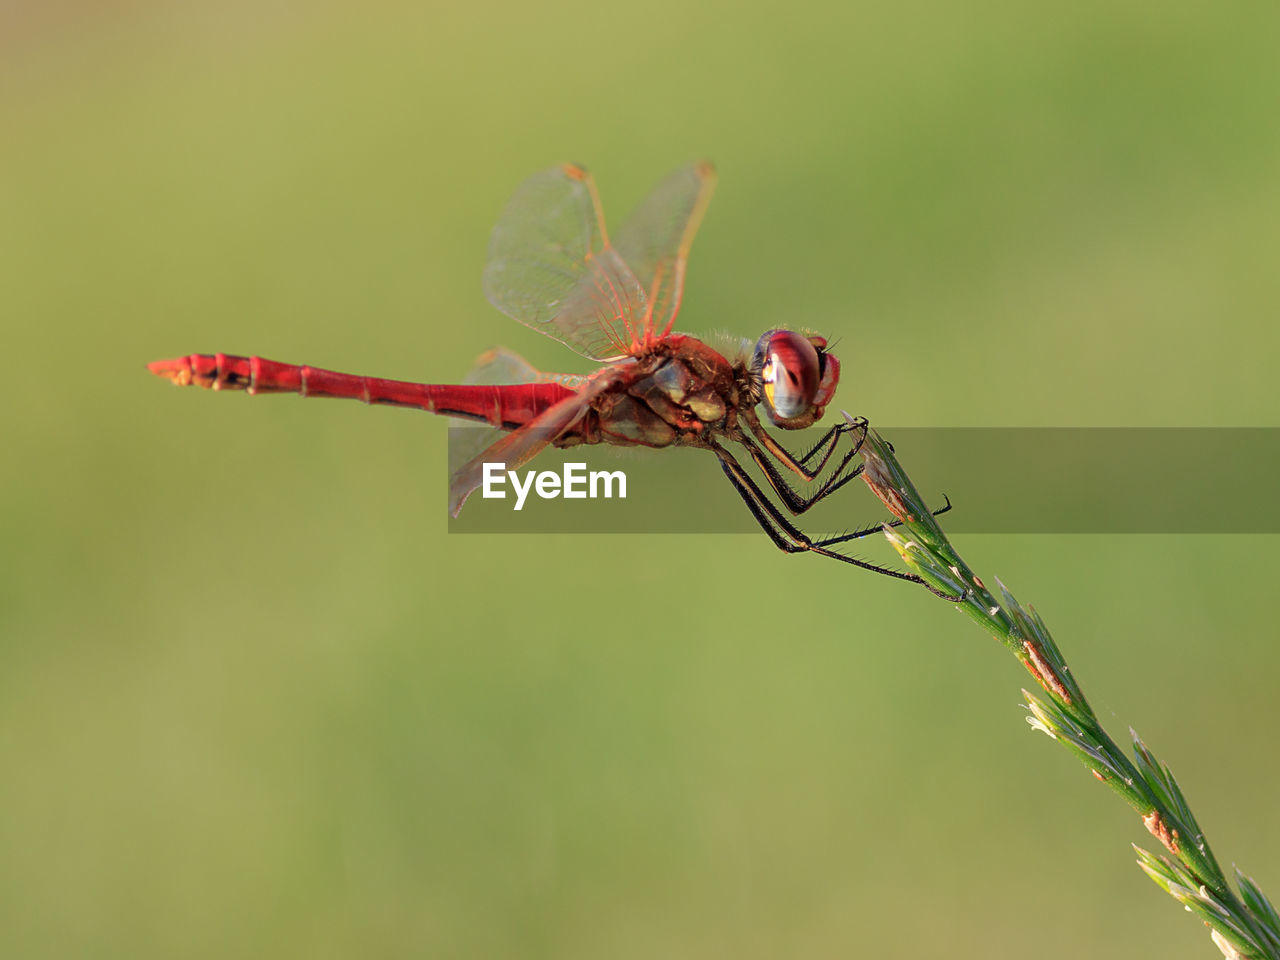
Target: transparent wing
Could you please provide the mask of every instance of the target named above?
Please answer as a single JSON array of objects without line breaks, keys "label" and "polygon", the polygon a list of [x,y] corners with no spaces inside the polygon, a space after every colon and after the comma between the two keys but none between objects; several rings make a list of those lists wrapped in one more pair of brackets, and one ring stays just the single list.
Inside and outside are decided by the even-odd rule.
[{"label": "transparent wing", "polygon": [[703,161],[675,171],[657,185],[615,235],[614,246],[637,278],[646,295],[649,313],[645,320],[645,337],[649,341],[666,336],[671,330],[681,302],[686,260],[693,240],[714,190],[716,175],[713,165]]},{"label": "transparent wing", "polygon": [[516,470],[576,423],[590,409],[592,401],[611,384],[610,378],[604,377],[592,382],[587,382],[579,394],[568,397],[550,407],[530,422],[512,432],[503,435],[452,473],[449,491],[451,516],[456,517],[470,494],[483,483],[485,463],[502,463],[502,470]]},{"label": "transparent wing", "polygon": [[[574,389],[580,389],[587,380],[584,376],[543,372],[538,370],[517,354],[502,346],[488,351],[477,358],[476,365],[463,380],[464,384],[498,385],[522,383],[557,382]],[[464,464],[500,439],[508,431],[460,418],[450,418],[449,467],[452,476]]]},{"label": "transparent wing", "polygon": [[493,229],[484,276],[484,292],[492,304],[512,318],[565,343],[574,350],[596,360],[614,360],[640,350],[648,311],[645,291],[621,256],[610,246],[595,185],[585,169],[573,164],[535,174],[518,188]]},{"label": "transparent wing", "polygon": [[474,367],[462,381],[467,384],[485,384],[496,385],[520,383],[537,383],[554,382],[576,389],[581,388],[589,378],[583,375],[546,372],[537,369],[516,353],[504,347],[496,347],[479,356]]}]

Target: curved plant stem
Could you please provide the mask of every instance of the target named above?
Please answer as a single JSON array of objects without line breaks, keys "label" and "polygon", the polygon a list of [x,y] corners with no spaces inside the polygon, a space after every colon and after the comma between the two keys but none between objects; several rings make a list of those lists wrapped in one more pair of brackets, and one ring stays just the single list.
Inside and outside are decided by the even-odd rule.
[{"label": "curved plant stem", "polygon": [[1237,893],[1228,882],[1173,775],[1131,729],[1135,757],[1131,760],[1100,724],[1042,619],[1031,607],[1023,607],[997,579],[997,597],[956,552],[896,458],[892,447],[869,428],[862,450],[865,481],[903,525],[897,530],[885,526],[885,535],[908,566],[934,588],[965,599],[955,605],[1008,648],[1025,667],[1040,687],[1040,696],[1024,690],[1030,725],[1061,744],[1139,813],[1147,830],[1161,842],[1167,854],[1155,855],[1136,846],[1139,866],[1162,888],[1205,922],[1215,943],[1227,958],[1280,958],[1280,916],[1252,880],[1236,870]]}]

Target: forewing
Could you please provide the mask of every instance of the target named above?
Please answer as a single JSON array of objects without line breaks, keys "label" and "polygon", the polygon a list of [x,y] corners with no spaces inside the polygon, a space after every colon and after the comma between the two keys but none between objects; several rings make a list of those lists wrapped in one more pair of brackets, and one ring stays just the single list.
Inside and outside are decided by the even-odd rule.
[{"label": "forewing", "polygon": [[700,162],[676,171],[659,183],[645,199],[615,236],[613,245],[635,275],[645,293],[650,313],[646,318],[644,333],[646,342],[665,336],[670,332],[679,309],[682,296],[686,260],[693,240],[714,189],[717,174],[709,162]]},{"label": "forewing", "polygon": [[586,170],[573,164],[535,174],[517,189],[493,230],[484,277],[484,292],[492,304],[516,320],[565,343],[578,352],[597,360],[614,360],[639,350],[647,309],[646,293],[622,257],[610,246],[595,186]]}]

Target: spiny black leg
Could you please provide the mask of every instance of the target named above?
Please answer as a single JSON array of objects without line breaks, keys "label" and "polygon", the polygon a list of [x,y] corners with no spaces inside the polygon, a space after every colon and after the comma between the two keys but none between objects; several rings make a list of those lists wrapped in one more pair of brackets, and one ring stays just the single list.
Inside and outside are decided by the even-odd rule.
[{"label": "spiny black leg", "polygon": [[840,423],[831,427],[815,445],[806,453],[800,457],[796,457],[792,454],[792,459],[797,463],[803,466],[809,462],[817,453],[821,449],[829,443],[834,444],[842,432]]},{"label": "spiny black leg", "polygon": [[771,538],[777,547],[787,553],[814,552],[896,578],[923,583],[918,577],[883,568],[852,558],[821,549],[812,544],[805,535],[786,520],[776,509],[727,450],[716,447],[716,452],[723,470],[759,524]]},{"label": "spiny black leg", "polygon": [[747,450],[753,460],[765,475],[770,485],[793,515],[802,514],[819,502],[862,473],[865,468],[865,464],[859,464],[850,471],[845,472],[858,450],[858,446],[846,454],[827,480],[818,490],[808,497],[798,494],[788,483],[768,457],[745,436],[741,436],[737,439]]},{"label": "spiny black leg", "polygon": [[[757,418],[748,422],[753,432],[783,464],[810,482],[820,473],[833,454],[842,436],[853,429],[852,425],[845,423],[834,425],[824,435],[810,450],[801,457],[796,457],[775,438],[768,434]],[[824,451],[816,466],[808,467],[809,463],[819,452]]]},{"label": "spiny black leg", "polygon": [[[741,433],[735,438],[745,446],[752,458],[766,476],[770,485],[791,513],[798,516],[863,472],[864,466],[860,464],[849,473],[845,472],[865,441],[867,422],[864,418],[846,421],[831,428],[824,437],[802,460],[809,459],[825,446],[825,452],[817,466],[811,470],[800,467],[800,462],[764,429],[752,411],[744,419],[763,447],[763,451]],[[777,461],[789,467],[810,482],[816,479],[829,461],[841,436],[850,431],[860,431],[852,448],[842,459],[822,486],[810,496],[802,496],[794,490],[765,453],[772,454]]]},{"label": "spiny black leg", "polygon": [[[862,431],[854,445],[854,451],[858,451],[865,440],[867,422],[863,419],[848,421],[833,426],[813,448],[801,458],[797,458],[766,430],[752,410],[743,415],[743,420],[764,448],[781,463],[808,482],[814,481],[824,468],[835,451],[841,436],[851,431]],[[816,466],[811,468],[806,465],[818,452],[826,448]]]},{"label": "spiny black leg", "polygon": [[[809,451],[802,456],[797,457],[770,436],[771,448],[776,448],[776,455],[789,467],[809,480],[818,473],[829,458],[841,435],[854,427],[847,422],[834,425],[823,435]],[[765,431],[756,416],[743,417],[753,432],[759,436]],[[810,470],[802,468],[824,447],[828,448],[818,466]]]},{"label": "spiny black leg", "polygon": [[938,590],[918,576],[899,572],[827,550],[812,541],[782,515],[727,450],[713,444],[713,449],[720,460],[721,467],[760,526],[770,537],[778,548],[787,553],[812,552],[891,577],[923,585],[932,593],[951,602],[961,602],[965,597],[950,595]]},{"label": "spiny black leg", "polygon": [[[787,539],[770,520],[757,499],[750,491],[740,470],[730,456],[726,462],[727,452],[725,457],[721,457],[720,464],[725,473],[761,528],[766,532],[779,549],[789,554],[804,552],[805,548]],[[729,466],[730,462],[734,462],[734,466]]]},{"label": "spiny black leg", "polygon": [[[828,430],[826,435],[815,444],[813,449],[807,453],[796,462],[803,466],[808,463],[832,434],[837,436],[848,433],[852,430],[866,430],[870,425],[866,417],[855,417],[855,420],[846,420]],[[864,433],[854,445],[855,450],[863,445],[863,440],[867,439],[867,434]],[[827,458],[832,455],[830,450],[822,459],[823,463],[827,463]],[[820,464],[814,471],[816,475],[818,471],[823,469]],[[831,448],[836,448],[834,443]]]},{"label": "spiny black leg", "polygon": [[[893,520],[886,524],[864,527],[860,530],[856,530],[850,534],[843,534],[813,541],[821,547],[831,547],[832,544],[841,543],[851,540],[859,540],[870,534],[881,534],[886,526],[902,526],[902,520]],[[933,516],[940,517],[951,508],[951,498],[942,493],[942,499],[946,499],[947,507],[939,507],[933,512]]]}]

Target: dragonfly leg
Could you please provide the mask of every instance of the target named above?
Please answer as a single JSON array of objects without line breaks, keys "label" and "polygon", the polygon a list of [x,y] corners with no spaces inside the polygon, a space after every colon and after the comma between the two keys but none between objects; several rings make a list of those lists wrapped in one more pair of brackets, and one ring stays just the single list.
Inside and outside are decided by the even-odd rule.
[{"label": "dragonfly leg", "polygon": [[964,595],[951,595],[938,590],[918,576],[904,573],[876,565],[829,550],[815,542],[784,517],[728,451],[716,444],[712,445],[723,470],[758,523],[778,548],[787,553],[812,552],[891,577],[923,585],[932,593],[951,602],[962,602]]},{"label": "dragonfly leg", "polygon": [[[865,439],[868,424],[865,418],[842,422],[830,428],[808,453],[798,458],[787,450],[764,428],[753,410],[747,410],[742,418],[761,445],[782,464],[808,482],[815,480],[832,456],[840,439],[845,433],[858,432],[858,437],[854,444],[854,453],[858,451]],[[810,468],[807,464],[826,448],[815,467]]]},{"label": "dragonfly leg", "polygon": [[[774,491],[793,514],[799,515],[862,473],[865,466],[861,464],[846,474],[847,465],[859,451],[866,437],[865,429],[869,424],[864,417],[833,427],[808,454],[796,461],[802,464],[826,444],[831,443],[813,474],[815,478],[832,454],[841,433],[853,430],[862,430],[853,448],[842,460],[822,487],[810,497],[804,497],[794,491],[774,465],[745,437],[738,438],[765,475]],[[882,532],[883,526],[875,525],[836,537],[815,541],[821,547],[857,539],[868,534]],[[765,448],[772,452],[776,449],[785,455],[790,456],[762,427],[753,416],[749,421],[758,436],[773,443]],[[951,501],[944,496],[947,505],[933,512],[935,517],[952,509]],[[902,525],[902,520],[893,520],[887,526],[896,527]]]},{"label": "dragonfly leg", "polygon": [[791,487],[775,465],[766,457],[764,452],[744,435],[737,439],[746,448],[752,459],[766,476],[770,486],[793,515],[800,515],[862,473],[866,465],[860,464],[850,470],[848,466],[858,451],[859,444],[847,453],[828,478],[816,492],[808,496],[802,496]]},{"label": "dragonfly leg", "polygon": [[[832,427],[824,437],[807,453],[802,457],[798,458],[797,462],[803,465],[807,464],[828,441],[829,437],[833,436],[838,437],[844,433],[855,431],[862,431],[862,435],[855,444],[855,448],[860,447],[865,438],[865,431],[869,424],[866,418],[859,417],[851,421],[845,421]],[[830,449],[823,457],[823,462],[830,457],[832,451]],[[817,469],[821,470],[821,464]]]},{"label": "dragonfly leg", "polygon": [[[859,539],[869,534],[882,533],[884,526],[893,527],[901,526],[903,520],[895,520],[886,524],[867,527],[850,533],[814,541],[819,546],[829,546],[835,544]],[[944,493],[945,506],[931,512],[933,516],[939,516],[952,509],[952,503]]]},{"label": "dragonfly leg", "polygon": [[[840,436],[852,428],[847,422],[833,425],[812,448],[802,456],[798,457],[792,454],[779,442],[770,436],[783,456],[784,462],[788,462],[789,467],[793,463],[805,469],[805,473],[817,474],[833,452]],[[807,465],[824,447],[826,451],[815,468],[808,469]],[[752,430],[759,436],[765,432],[761,423],[756,419]]]}]

